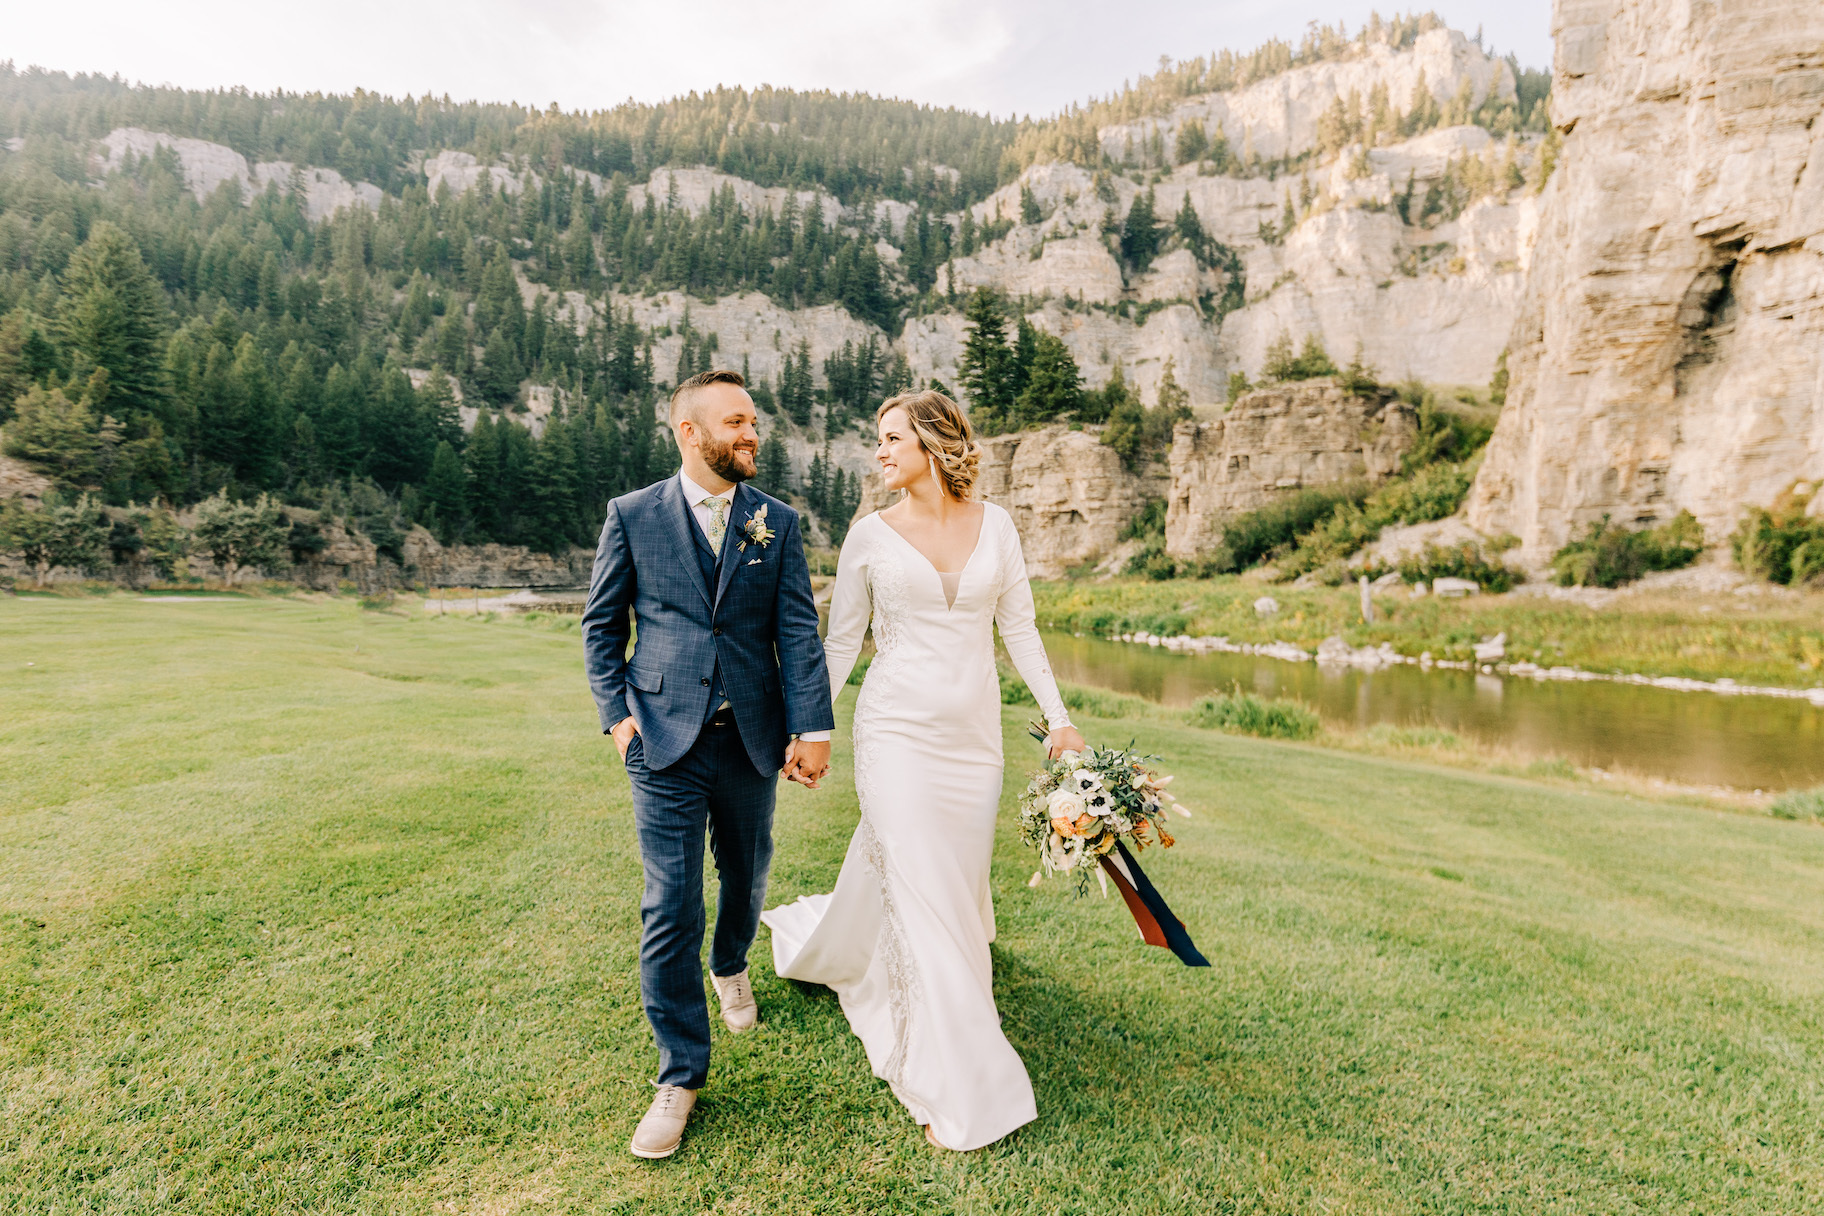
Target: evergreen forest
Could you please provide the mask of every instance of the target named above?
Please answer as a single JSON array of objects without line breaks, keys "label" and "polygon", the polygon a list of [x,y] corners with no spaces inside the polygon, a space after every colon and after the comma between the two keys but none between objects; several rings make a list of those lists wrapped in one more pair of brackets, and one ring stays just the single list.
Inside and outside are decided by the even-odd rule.
[{"label": "evergreen forest", "polygon": [[[658,338],[615,299],[669,289],[703,299],[759,291],[785,309],[834,304],[879,333],[814,362],[807,346],[787,351],[782,375],[753,386],[757,403],[810,440],[869,417],[882,396],[912,386],[905,361],[886,344],[910,314],[943,307],[965,310],[971,342],[960,371],[977,422],[989,433],[1062,418],[1106,425],[1127,459],[1163,443],[1182,408],[1174,381],[1150,412],[1120,381],[1089,393],[1068,350],[991,292],[960,298],[939,293],[941,267],[997,238],[1009,221],[978,225],[967,209],[1044,154],[1129,172],[1071,135],[1099,122],[1164,110],[1188,91],[1232,88],[1300,63],[1342,55],[1374,38],[1404,46],[1436,20],[1377,21],[1354,41],[1315,31],[1305,44],[1167,66],[1116,97],[1047,121],[1009,120],[859,95],[733,88],[585,114],[430,98],[181,90],[0,64],[0,414],[6,454],[49,477],[65,499],[85,493],[112,507],[260,499],[335,512],[392,553],[405,529],[421,523],[446,543],[497,542],[554,551],[592,542],[607,499],[672,472],[677,455],[656,417],[667,385],[717,362],[716,336],[683,325],[683,354],[671,368],[654,366]],[[216,141],[254,160],[327,168],[382,187],[381,203],[311,219],[300,177],[246,194],[234,180],[199,200],[168,147],[98,172],[94,141],[120,126]],[[1145,190],[1122,217],[1111,208],[1104,235],[1129,273],[1180,246],[1229,276],[1217,315],[1242,303],[1238,255],[1206,235],[1191,209],[1160,217]],[[860,488],[824,457],[798,482],[775,432],[762,453],[762,484],[797,496],[839,534]],[[664,167],[706,165],[763,186],[833,195],[842,218],[789,192],[778,209],[742,207],[730,187],[696,210],[678,205]],[[1333,117],[1338,137],[1384,137],[1471,118],[1511,130],[1539,121],[1540,91],[1527,75],[1515,114],[1422,113],[1385,118],[1355,105]],[[485,174],[466,192],[429,188],[422,160],[437,149],[465,150],[513,175],[509,183]],[[1262,172],[1188,129],[1160,163],[1197,161],[1211,172]]]}]

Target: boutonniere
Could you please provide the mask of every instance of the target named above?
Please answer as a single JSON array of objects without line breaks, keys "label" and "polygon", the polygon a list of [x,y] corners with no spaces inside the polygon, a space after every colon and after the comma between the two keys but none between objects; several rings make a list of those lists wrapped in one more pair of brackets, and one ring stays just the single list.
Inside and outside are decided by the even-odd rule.
[{"label": "boutonniere", "polygon": [[775,534],[766,526],[767,506],[763,504],[742,526],[747,539],[739,544],[738,549],[743,551],[750,542],[762,548],[766,548]]}]

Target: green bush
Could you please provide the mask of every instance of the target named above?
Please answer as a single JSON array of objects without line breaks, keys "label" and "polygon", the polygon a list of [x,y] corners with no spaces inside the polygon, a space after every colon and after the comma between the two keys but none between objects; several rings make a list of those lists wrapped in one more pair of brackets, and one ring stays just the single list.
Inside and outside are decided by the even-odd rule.
[{"label": "green bush", "polygon": [[1787,792],[1770,806],[1770,813],[1776,817],[1791,820],[1824,820],[1824,786],[1808,790]]},{"label": "green bush", "polygon": [[1384,528],[1397,524],[1415,524],[1445,518],[1457,512],[1473,480],[1478,462],[1473,460],[1460,464],[1436,464],[1378,488],[1360,503],[1345,502],[1335,507],[1331,515],[1299,537],[1296,549],[1281,562],[1281,574],[1294,576],[1343,560],[1379,537]]},{"label": "green bush", "polygon": [[1385,747],[1423,749],[1433,748],[1449,750],[1457,750],[1461,745],[1461,738],[1453,732],[1436,727],[1420,726],[1400,726],[1384,723],[1371,727],[1366,733],[1367,739],[1374,744]]},{"label": "green bush", "polygon": [[1702,552],[1705,543],[1701,526],[1688,511],[1681,511],[1673,520],[1654,528],[1631,530],[1611,525],[1608,515],[1590,526],[1588,534],[1559,550],[1552,559],[1555,581],[1562,586],[1616,587],[1632,581],[1649,572],[1676,569],[1690,565]]},{"label": "green bush", "polygon": [[1486,592],[1501,593],[1511,590],[1519,576],[1497,561],[1491,561],[1477,542],[1466,541],[1454,546],[1426,545],[1419,553],[1408,555],[1397,567],[1406,583],[1429,582],[1441,577],[1465,578],[1477,582]]},{"label": "green bush", "polygon": [[1732,547],[1737,564],[1745,571],[1777,583],[1795,585],[1824,581],[1824,518],[1811,518],[1806,512],[1815,491],[1801,483],[1784,492],[1769,509],[1750,508],[1742,524],[1732,538]]},{"label": "green bush", "polygon": [[1346,483],[1341,485],[1303,490],[1250,512],[1239,514],[1227,521],[1219,549],[1210,555],[1205,564],[1215,573],[1233,573],[1256,565],[1273,553],[1291,546],[1296,539],[1345,505],[1359,505],[1367,496],[1367,486],[1362,483]]},{"label": "green bush", "polygon": [[1277,698],[1262,698],[1236,690],[1229,693],[1215,693],[1198,700],[1186,714],[1186,721],[1194,726],[1268,738],[1305,740],[1315,737],[1322,726],[1318,714],[1300,701]]}]

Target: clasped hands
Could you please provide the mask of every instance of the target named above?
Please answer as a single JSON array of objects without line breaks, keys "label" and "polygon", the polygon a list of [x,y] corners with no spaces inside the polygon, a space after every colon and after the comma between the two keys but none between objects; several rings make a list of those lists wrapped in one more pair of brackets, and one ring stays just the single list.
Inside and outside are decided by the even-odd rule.
[{"label": "clasped hands", "polygon": [[809,789],[818,789],[821,778],[828,774],[831,745],[827,740],[815,742],[794,738],[788,745],[784,755],[783,776],[788,780],[802,785]]},{"label": "clasped hands", "polygon": [[[818,789],[820,780],[828,773],[831,745],[827,740],[814,742],[794,738],[788,745],[783,758],[783,777],[811,789]],[[623,761],[634,735],[638,733],[638,726],[632,717],[626,717],[615,725],[610,732]]]}]

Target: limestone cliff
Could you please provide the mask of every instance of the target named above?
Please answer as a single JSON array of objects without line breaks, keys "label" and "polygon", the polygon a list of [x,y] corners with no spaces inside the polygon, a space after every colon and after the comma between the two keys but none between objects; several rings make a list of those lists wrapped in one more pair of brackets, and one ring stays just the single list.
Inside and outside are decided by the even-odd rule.
[{"label": "limestone cliff", "polygon": [[1815,0],[1746,0],[1729,6],[1668,0],[1558,0],[1552,119],[1566,136],[1559,166],[1544,197],[1531,273],[1510,342],[1508,402],[1469,501],[1469,521],[1485,531],[1517,534],[1528,559],[1541,560],[1602,514],[1635,525],[1691,509],[1715,540],[1734,528],[1743,503],[1765,503],[1795,480],[1824,478],[1824,121],[1824,7]]},{"label": "limestone cliff", "polygon": [[233,183],[245,202],[274,184],[282,192],[296,188],[302,193],[305,213],[311,221],[321,220],[346,206],[359,205],[377,210],[383,194],[379,187],[367,182],[350,182],[334,169],[297,166],[285,160],[250,164],[244,156],[223,144],[130,128],[116,128],[101,140],[100,168],[103,173],[120,168],[129,153],[142,160],[154,156],[160,147],[171,150],[179,162],[187,186],[199,201],[205,201],[225,183]]},{"label": "limestone cliff", "polygon": [[1242,396],[1224,418],[1209,422],[1183,422],[1176,428],[1169,460],[1170,482],[1166,520],[1166,549],[1175,557],[1191,559],[1205,554],[1219,542],[1226,518],[1233,513],[1252,510],[1303,487],[1362,479],[1375,482],[1394,474],[1417,434],[1413,409],[1386,392],[1358,396],[1325,379],[1261,388]]},{"label": "limestone cliff", "polygon": [[[975,496],[1006,508],[1018,528],[1029,573],[1034,578],[1056,578],[1070,568],[1108,555],[1119,545],[1121,532],[1149,500],[1164,496],[1166,485],[1165,469],[1157,466],[1138,473],[1129,470],[1113,449],[1101,443],[1098,430],[1052,426],[985,439]],[[864,480],[863,497],[855,516],[857,520],[890,503],[892,496],[884,491],[878,474]]]}]

